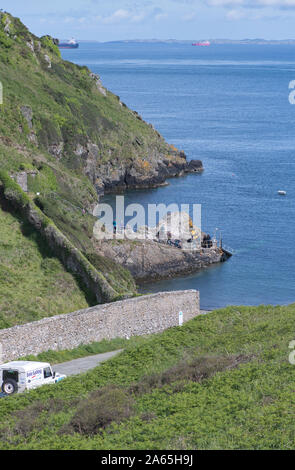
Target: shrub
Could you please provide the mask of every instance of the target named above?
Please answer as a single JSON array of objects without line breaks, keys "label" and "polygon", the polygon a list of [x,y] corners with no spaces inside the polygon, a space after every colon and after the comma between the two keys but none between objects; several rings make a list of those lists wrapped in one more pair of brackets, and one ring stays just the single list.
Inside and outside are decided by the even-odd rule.
[{"label": "shrub", "polygon": [[182,361],[174,366],[159,374],[153,374],[143,377],[143,379],[130,387],[130,392],[138,394],[149,393],[152,389],[161,387],[178,382],[174,387],[176,392],[180,391],[182,387],[180,381],[187,384],[187,381],[200,382],[213,376],[218,372],[234,368],[243,363],[247,362],[253,358],[252,356],[240,355],[230,355],[228,356],[201,356],[196,358],[191,361]]},{"label": "shrub", "polygon": [[98,433],[98,431],[105,428],[113,422],[120,423],[124,420],[129,418],[133,413],[133,399],[126,391],[116,386],[110,385],[92,393],[86,401],[84,399],[79,405],[75,414],[71,420],[68,426],[62,430],[66,432],[77,432],[86,435],[94,435]]},{"label": "shrub", "polygon": [[9,38],[6,35],[3,31],[0,31],[0,42],[1,46],[5,48],[9,48],[13,45],[13,41]]},{"label": "shrub", "polygon": [[41,37],[41,42],[43,46],[51,52],[58,57],[61,57],[61,54],[59,49],[55,41],[51,36],[47,35]]},{"label": "shrub", "polygon": [[40,418],[43,413],[48,419],[48,414],[59,413],[57,412],[63,411],[66,405],[64,401],[59,399],[51,399],[46,402],[38,401],[33,403],[28,407],[15,413],[16,418],[16,422],[14,430],[15,433],[26,437],[34,431],[37,430],[41,430],[44,426],[44,422],[41,421]]},{"label": "shrub", "polygon": [[62,139],[62,138],[58,125],[53,120],[46,118],[42,116],[39,120],[40,125],[37,132],[39,143],[47,150],[50,145],[59,143]]}]

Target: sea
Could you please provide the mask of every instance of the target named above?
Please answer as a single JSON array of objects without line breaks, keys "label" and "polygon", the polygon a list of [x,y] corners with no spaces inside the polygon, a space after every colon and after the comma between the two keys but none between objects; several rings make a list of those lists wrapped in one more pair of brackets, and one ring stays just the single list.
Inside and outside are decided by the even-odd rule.
[{"label": "sea", "polygon": [[[295,45],[212,45],[208,47],[194,47],[190,44],[160,43],[115,43],[83,42],[78,50],[62,50],[63,57],[80,65],[86,65],[100,76],[104,85],[157,129],[168,142],[185,151],[188,159],[202,159],[205,172],[171,179],[168,186],[149,190],[128,191],[125,195],[126,204],[137,202],[146,206],[151,203],[202,204],[202,230],[220,238],[233,255],[227,262],[209,267],[187,276],[145,284],[139,291],[146,293],[175,290],[196,289],[200,291],[201,307],[208,310],[233,305],[283,305],[295,302],[295,130],[295,107],[292,103],[292,82],[295,78]],[[109,195],[103,200],[113,204],[115,196]],[[286,190],[286,196],[278,196],[278,190]]]}]

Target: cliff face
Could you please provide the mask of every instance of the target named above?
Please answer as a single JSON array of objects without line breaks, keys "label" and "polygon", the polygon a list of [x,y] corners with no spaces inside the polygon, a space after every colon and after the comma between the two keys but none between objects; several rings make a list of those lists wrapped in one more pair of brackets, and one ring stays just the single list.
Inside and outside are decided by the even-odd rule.
[{"label": "cliff face", "polygon": [[[202,168],[200,161],[193,169],[188,164],[184,153],[169,145],[152,126],[144,122],[137,112],[131,110],[116,96],[103,87],[99,77],[87,68],[62,60],[56,41],[48,36],[39,38],[30,33],[26,27],[17,19],[6,13],[2,13],[0,20],[0,74],[4,92],[4,103],[1,108],[0,117],[0,133],[3,145],[18,145],[29,150],[31,154],[43,155],[46,160],[81,175],[86,175],[100,195],[105,191],[121,190],[132,187],[151,187],[163,184],[166,178]],[[10,170],[8,163],[4,169]]]}]

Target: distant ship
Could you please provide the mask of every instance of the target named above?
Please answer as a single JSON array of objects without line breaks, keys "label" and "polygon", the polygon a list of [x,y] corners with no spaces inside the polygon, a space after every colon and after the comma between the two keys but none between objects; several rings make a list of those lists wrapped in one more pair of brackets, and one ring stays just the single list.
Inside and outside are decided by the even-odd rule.
[{"label": "distant ship", "polygon": [[196,46],[210,46],[210,42],[208,41],[202,41],[200,42],[194,43],[191,45]]},{"label": "distant ship", "polygon": [[79,45],[73,37],[72,39],[65,43],[59,43],[58,47],[64,49],[76,49],[80,46]]}]

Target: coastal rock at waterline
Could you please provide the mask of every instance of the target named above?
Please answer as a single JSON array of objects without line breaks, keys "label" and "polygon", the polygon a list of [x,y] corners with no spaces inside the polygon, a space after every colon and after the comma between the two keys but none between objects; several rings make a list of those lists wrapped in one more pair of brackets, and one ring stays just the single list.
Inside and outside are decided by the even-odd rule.
[{"label": "coastal rock at waterline", "polygon": [[192,160],[190,161],[189,161],[186,170],[185,168],[185,172],[198,172],[203,171],[203,164],[201,160]]},{"label": "coastal rock at waterline", "polygon": [[[122,159],[111,149],[108,151],[114,156],[108,161],[102,162],[102,149],[95,143],[88,141],[86,144],[78,143],[73,152],[81,161],[84,174],[87,176],[95,187],[98,195],[113,192],[122,192],[128,189],[153,188],[165,185],[168,178],[179,176],[189,172],[200,172],[203,168],[201,160],[187,161],[185,153],[181,151],[170,149],[170,155],[164,154],[152,148],[145,159],[139,158],[131,158],[127,160]],[[47,148],[47,151],[59,159],[64,155],[65,144],[61,141],[52,142]],[[29,112],[26,112],[26,117],[31,123]]]},{"label": "coastal rock at waterline", "polygon": [[128,269],[136,280],[140,282],[151,280],[155,280],[172,278],[178,275],[182,275],[191,273],[215,263],[219,263],[226,260],[225,254],[218,248],[204,249],[201,251],[184,251],[175,247],[149,240],[143,241],[128,241],[130,240],[119,241],[113,240],[112,242],[106,241],[98,242],[96,246],[97,251],[104,256],[113,259],[124,267]]},{"label": "coastal rock at waterline", "polygon": [[169,178],[183,175],[185,173],[200,171],[203,169],[202,162],[198,161],[194,161],[194,163],[187,162],[185,154],[178,154],[168,159],[164,155],[151,155],[147,160],[135,159],[126,163],[116,160],[111,164],[100,166],[93,173],[93,179],[94,184],[98,177],[104,183],[99,186],[99,194],[127,190],[125,189],[154,188],[167,184],[166,180]]}]

